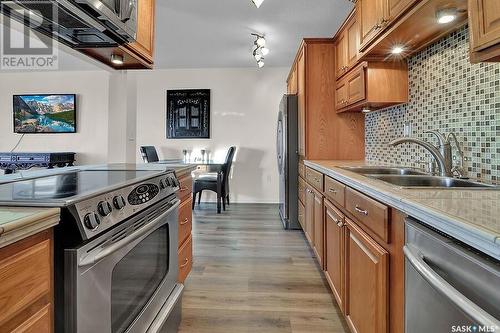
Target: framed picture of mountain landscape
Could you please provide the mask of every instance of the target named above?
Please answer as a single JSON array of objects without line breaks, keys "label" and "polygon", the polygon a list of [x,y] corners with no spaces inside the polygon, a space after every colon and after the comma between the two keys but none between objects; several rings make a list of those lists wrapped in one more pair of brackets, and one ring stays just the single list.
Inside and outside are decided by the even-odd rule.
[{"label": "framed picture of mountain landscape", "polygon": [[34,94],[32,95],[13,95],[13,102],[14,132],[23,134],[38,133],[76,133],[76,94]]}]

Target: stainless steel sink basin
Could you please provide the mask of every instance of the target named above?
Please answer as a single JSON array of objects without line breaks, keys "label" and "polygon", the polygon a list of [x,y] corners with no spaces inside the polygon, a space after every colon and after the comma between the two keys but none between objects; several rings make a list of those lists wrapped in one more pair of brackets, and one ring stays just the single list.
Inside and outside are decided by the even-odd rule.
[{"label": "stainless steel sink basin", "polygon": [[376,179],[395,185],[407,188],[475,188],[496,189],[500,189],[498,186],[491,185],[460,179],[444,177],[425,175],[376,175],[372,174],[367,176],[371,178]]},{"label": "stainless steel sink basin", "polygon": [[403,167],[398,167],[368,166],[362,166],[360,167],[342,167],[342,169],[360,174],[369,175],[426,175],[426,173],[415,169]]}]

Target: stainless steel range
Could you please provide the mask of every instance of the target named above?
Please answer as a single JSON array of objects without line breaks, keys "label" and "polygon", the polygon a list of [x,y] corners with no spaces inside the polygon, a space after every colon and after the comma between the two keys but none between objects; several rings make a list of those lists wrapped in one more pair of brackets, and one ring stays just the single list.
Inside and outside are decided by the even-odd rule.
[{"label": "stainless steel range", "polygon": [[0,185],[0,204],[31,206],[43,206],[62,207],[61,222],[55,229],[55,266],[56,332],[99,333],[112,333],[125,332],[134,333],[175,332],[180,321],[181,301],[183,286],[177,283],[178,268],[177,249],[179,200],[175,197],[180,185],[173,171],[131,170],[81,170],[50,176],[14,182]]}]

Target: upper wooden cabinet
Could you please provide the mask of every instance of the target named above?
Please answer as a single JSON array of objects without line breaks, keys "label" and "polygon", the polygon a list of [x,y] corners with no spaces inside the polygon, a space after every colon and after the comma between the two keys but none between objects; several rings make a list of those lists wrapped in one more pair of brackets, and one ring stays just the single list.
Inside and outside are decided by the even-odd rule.
[{"label": "upper wooden cabinet", "polygon": [[405,62],[402,61],[398,62],[362,62],[337,82],[336,93],[337,99],[336,103],[337,107],[337,112],[352,111],[359,111],[363,109],[375,110],[393,105],[401,104],[408,101],[408,81],[407,66]]},{"label": "upper wooden cabinet", "polygon": [[[79,51],[115,69],[149,69],[153,68],[154,59],[155,11],[155,0],[138,0],[138,13],[137,24],[136,41],[131,43],[114,47],[84,49],[80,49]],[[123,57],[124,61],[122,65],[113,64],[111,61],[111,55],[119,55]]]},{"label": "upper wooden cabinet", "polygon": [[[386,59],[390,56],[400,58],[410,56],[436,40],[455,30],[465,22],[467,17],[466,12],[467,5],[466,0],[359,0],[355,3],[360,34],[360,60],[373,59]],[[450,7],[457,8],[458,16],[454,22],[447,24],[438,24],[437,19],[437,12],[441,9]],[[396,45],[403,48],[403,53],[398,55],[391,55],[391,51]],[[482,0],[490,6],[498,8],[497,1]]]},{"label": "upper wooden cabinet", "polygon": [[291,87],[290,81],[295,74],[297,78],[297,86],[299,121],[299,154],[302,159],[344,159],[348,160],[364,158],[364,116],[356,114],[336,114],[335,109],[335,99],[336,61],[336,49],[332,37],[323,39],[304,39],[299,48],[295,61],[288,78],[288,86]]},{"label": "upper wooden cabinet", "polygon": [[290,94],[297,94],[298,90],[297,83],[297,67],[298,66],[294,65],[291,72],[289,77],[287,81],[287,93]]},{"label": "upper wooden cabinet", "polygon": [[379,35],[379,34],[389,21],[387,17],[387,0],[358,0],[356,3],[356,9],[358,17],[358,22],[360,34],[360,50],[363,51],[372,40]]},{"label": "upper wooden cabinet", "polygon": [[470,38],[471,62],[487,61],[500,61],[500,1],[494,0],[469,0],[468,3]]},{"label": "upper wooden cabinet", "polygon": [[336,50],[336,77],[339,78],[348,72],[356,63],[358,59],[359,39],[359,32],[357,19],[353,11],[344,26],[337,35],[335,44]]}]

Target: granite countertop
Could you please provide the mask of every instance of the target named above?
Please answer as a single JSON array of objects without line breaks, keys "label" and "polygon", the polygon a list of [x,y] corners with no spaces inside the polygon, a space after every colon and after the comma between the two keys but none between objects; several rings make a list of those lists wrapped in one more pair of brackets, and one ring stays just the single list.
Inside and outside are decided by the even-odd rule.
[{"label": "granite countertop", "polygon": [[32,235],[58,224],[60,212],[59,208],[42,208],[20,207],[0,207],[0,248]]},{"label": "granite countertop", "polygon": [[406,189],[339,168],[343,166],[361,166],[370,164],[363,161],[305,161],[305,165],[310,167],[346,184],[347,185],[403,212],[414,218],[456,238],[483,252],[500,260],[500,190],[480,189]]}]

